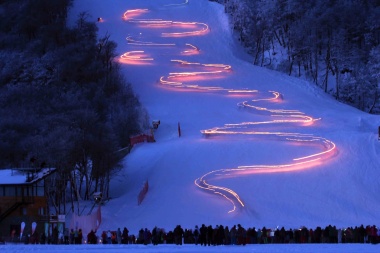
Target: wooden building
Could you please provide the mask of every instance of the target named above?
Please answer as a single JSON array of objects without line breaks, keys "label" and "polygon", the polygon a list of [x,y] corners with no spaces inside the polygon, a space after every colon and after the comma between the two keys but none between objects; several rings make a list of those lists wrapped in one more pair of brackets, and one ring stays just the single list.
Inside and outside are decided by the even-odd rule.
[{"label": "wooden building", "polygon": [[21,223],[25,224],[23,231],[24,236],[32,235],[32,222],[37,224],[35,231],[40,235],[45,229],[45,224],[49,219],[48,198],[46,194],[46,188],[49,178],[55,171],[55,169],[0,169],[0,237],[7,241],[19,242],[26,239],[20,238],[21,228]]}]

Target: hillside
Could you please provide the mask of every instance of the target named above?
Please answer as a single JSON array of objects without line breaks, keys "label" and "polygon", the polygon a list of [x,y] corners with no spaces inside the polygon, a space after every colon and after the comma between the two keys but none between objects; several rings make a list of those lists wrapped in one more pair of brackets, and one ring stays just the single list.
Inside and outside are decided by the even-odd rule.
[{"label": "hillside", "polygon": [[[377,132],[380,121],[378,116],[369,115],[333,100],[308,82],[252,65],[248,57],[235,40],[222,5],[204,0],[162,0],[158,1],[140,0],[121,1],[81,0],[75,1],[70,16],[73,21],[80,11],[88,11],[94,20],[101,16],[102,22],[98,23],[99,35],[110,34],[112,40],[117,42],[119,55],[132,51],[143,51],[144,60],[136,59],[121,61],[124,74],[153,120],[157,119],[161,121],[159,128],[154,132],[156,143],[137,144],[123,162],[123,169],[111,183],[111,200],[103,208],[102,230],[126,226],[134,234],[141,228],[151,228],[155,226],[171,229],[180,224],[187,229],[203,223],[211,225],[221,224],[230,226],[239,223],[247,227],[271,227],[284,226],[289,228],[325,226],[331,224],[341,227],[377,223],[380,217],[379,164],[380,145]],[[208,179],[209,183],[229,188],[239,195],[244,207],[217,194],[200,189],[194,182],[203,175],[214,170],[221,170]],[[231,134],[230,125],[227,135],[220,133],[214,136],[206,136],[200,131],[243,122],[257,122],[250,125],[239,126],[240,134]],[[293,159],[317,154],[319,160],[291,167],[290,171],[282,165],[294,164]],[[137,206],[137,195],[147,179],[149,183],[149,192],[141,205]],[[229,175],[225,170],[254,164],[250,172]],[[292,110],[290,114],[281,112],[272,112],[241,106],[244,101],[261,108]],[[290,115],[305,115],[314,118],[309,122],[290,122]],[[123,13],[135,9],[147,9],[140,14],[123,19]],[[167,20],[175,22],[160,24],[154,23],[142,24],[138,19]],[[286,122],[267,123],[274,114],[280,115]],[[182,72],[214,72],[188,76],[168,74]],[[286,141],[283,134],[273,133],[284,133],[292,138],[301,138],[302,142]],[[176,82],[171,88],[160,82],[161,78]],[[200,64],[182,65],[170,60],[180,60]],[[174,33],[190,32],[201,31],[199,35]],[[224,64],[232,67],[211,66],[202,64]],[[195,89],[193,84],[213,89]],[[310,134],[319,139],[310,144]],[[322,153],[334,146],[328,156]],[[230,214],[233,202],[238,208]],[[268,170],[268,166],[276,166],[276,171]],[[241,134],[253,129],[255,134]],[[178,122],[181,128],[181,137],[178,136]],[[191,54],[183,51],[194,50],[193,46],[197,49]],[[257,134],[269,131],[269,135]],[[198,22],[193,24],[176,22]]]}]

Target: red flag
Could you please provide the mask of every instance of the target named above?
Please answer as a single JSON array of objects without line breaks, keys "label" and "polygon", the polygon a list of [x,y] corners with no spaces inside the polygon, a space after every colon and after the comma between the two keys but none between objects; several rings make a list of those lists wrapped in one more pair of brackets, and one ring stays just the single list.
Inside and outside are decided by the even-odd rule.
[{"label": "red flag", "polygon": [[99,203],[98,207],[96,217],[97,215],[97,225],[96,230],[98,229],[101,223],[102,218],[101,217],[101,206]]}]

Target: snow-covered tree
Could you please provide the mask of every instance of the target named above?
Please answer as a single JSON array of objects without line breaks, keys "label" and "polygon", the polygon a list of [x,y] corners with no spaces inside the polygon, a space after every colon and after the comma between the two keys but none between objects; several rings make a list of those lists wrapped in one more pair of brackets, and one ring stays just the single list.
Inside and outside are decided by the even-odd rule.
[{"label": "snow-covered tree", "polygon": [[[265,66],[285,72],[290,75],[303,76],[309,78],[326,92],[331,94],[341,101],[346,102],[366,111],[375,112],[379,102],[377,98],[378,89],[374,88],[376,81],[370,76],[377,71],[373,66],[380,56],[375,49],[380,43],[380,23],[378,18],[380,13],[380,4],[376,1],[368,1],[344,0],[330,1],[272,0],[268,1],[258,0],[225,0],[225,11],[230,14],[230,21],[240,40],[253,56],[255,65]],[[353,94],[351,92],[362,92],[366,95]]]}]

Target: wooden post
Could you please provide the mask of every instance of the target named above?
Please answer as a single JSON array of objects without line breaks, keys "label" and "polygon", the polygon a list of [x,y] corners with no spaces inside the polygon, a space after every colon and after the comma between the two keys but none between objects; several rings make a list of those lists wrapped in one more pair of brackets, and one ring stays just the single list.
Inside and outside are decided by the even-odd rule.
[{"label": "wooden post", "polygon": [[151,127],[150,131],[151,130],[152,141],[155,142],[154,133],[153,129]]}]

